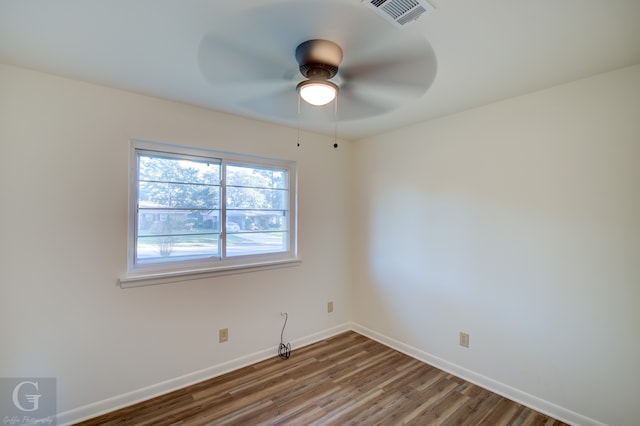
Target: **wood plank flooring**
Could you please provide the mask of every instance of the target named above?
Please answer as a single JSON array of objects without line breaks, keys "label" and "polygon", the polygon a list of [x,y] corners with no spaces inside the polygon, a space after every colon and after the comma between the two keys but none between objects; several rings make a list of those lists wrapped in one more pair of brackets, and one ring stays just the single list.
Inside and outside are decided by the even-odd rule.
[{"label": "wood plank flooring", "polygon": [[432,425],[565,425],[562,423],[398,352],[354,332],[347,332],[294,351],[289,360],[276,357],[153,399],[80,423],[84,426],[101,425],[182,425]]}]

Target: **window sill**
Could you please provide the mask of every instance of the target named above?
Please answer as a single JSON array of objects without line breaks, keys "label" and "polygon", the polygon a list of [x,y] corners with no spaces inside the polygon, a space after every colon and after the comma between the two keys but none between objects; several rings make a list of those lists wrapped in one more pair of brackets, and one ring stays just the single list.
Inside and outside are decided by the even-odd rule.
[{"label": "window sill", "polygon": [[119,279],[118,282],[119,286],[124,289],[134,287],[172,283],[213,277],[282,268],[297,266],[302,263],[301,259],[291,259],[248,264],[244,265],[235,265],[223,267],[189,270],[142,274],[131,274]]}]

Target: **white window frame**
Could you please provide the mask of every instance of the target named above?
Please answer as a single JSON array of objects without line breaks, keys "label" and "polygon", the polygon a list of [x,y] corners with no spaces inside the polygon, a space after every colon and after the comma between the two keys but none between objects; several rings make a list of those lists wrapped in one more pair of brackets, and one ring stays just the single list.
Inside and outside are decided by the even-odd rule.
[{"label": "white window frame", "polygon": [[[127,273],[118,280],[122,288],[173,282],[290,266],[294,266],[300,263],[297,252],[297,166],[296,161],[248,155],[215,150],[133,139],[130,148],[128,225],[128,260]],[[138,167],[137,152],[154,152],[176,156],[205,157],[221,161],[221,218],[226,212],[225,187],[225,172],[227,164],[286,169],[288,173],[288,238],[286,251],[280,252],[216,258],[145,263],[136,263],[136,254],[135,249],[137,242]],[[221,232],[222,245],[226,244],[226,228],[222,225]]]}]

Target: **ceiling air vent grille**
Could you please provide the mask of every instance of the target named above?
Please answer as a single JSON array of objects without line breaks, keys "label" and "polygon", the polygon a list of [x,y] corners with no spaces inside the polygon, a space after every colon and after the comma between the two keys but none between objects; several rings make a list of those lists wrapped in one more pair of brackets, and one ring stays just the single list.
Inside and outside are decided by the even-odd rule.
[{"label": "ceiling air vent grille", "polygon": [[390,22],[399,27],[402,27],[418,19],[423,14],[432,11],[433,7],[425,0],[363,0],[379,14]]}]

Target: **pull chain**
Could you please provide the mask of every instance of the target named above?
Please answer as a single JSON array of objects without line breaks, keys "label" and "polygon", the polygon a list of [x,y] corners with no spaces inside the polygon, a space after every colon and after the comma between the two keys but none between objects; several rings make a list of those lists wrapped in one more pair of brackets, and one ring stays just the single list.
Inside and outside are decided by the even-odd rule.
[{"label": "pull chain", "polygon": [[301,97],[299,93],[298,92],[297,101],[297,145],[299,148],[300,144],[300,121],[301,105]]},{"label": "pull chain", "polygon": [[[298,92],[297,101],[297,146],[299,147],[301,143],[300,139],[301,129],[300,125],[301,107],[301,97]],[[338,105],[338,96],[334,100],[334,142],[333,147],[338,149],[337,137],[337,133],[338,121],[337,117]]]},{"label": "pull chain", "polygon": [[338,96],[336,96],[334,102],[334,143],[333,147],[338,149],[337,136],[337,130],[338,122],[337,118],[338,102]]}]

